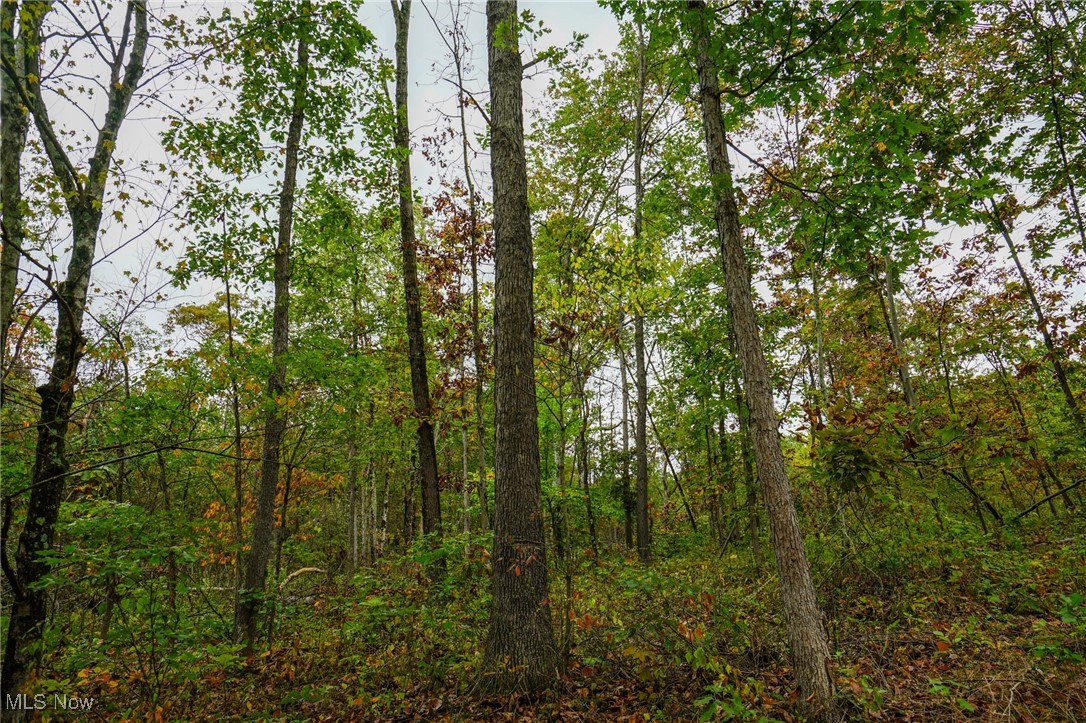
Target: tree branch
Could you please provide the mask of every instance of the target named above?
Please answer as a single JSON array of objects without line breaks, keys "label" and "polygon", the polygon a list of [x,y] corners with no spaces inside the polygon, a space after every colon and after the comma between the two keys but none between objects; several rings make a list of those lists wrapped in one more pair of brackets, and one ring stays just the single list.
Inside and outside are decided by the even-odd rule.
[{"label": "tree branch", "polygon": [[782,56],[766,77],[760,82],[746,91],[740,91],[728,88],[721,89],[721,95],[727,94],[737,98],[746,98],[751,96],[776,78],[783,67],[786,63],[803,55],[814,47],[834,28],[853,12],[860,2],[853,2],[834,20],[806,45],[792,52]]},{"label": "tree branch", "polygon": [[1086,478],[1082,478],[1045,497],[1014,517],[1014,521],[1018,521],[1038,508],[1056,497],[1076,488],[1086,482]]}]

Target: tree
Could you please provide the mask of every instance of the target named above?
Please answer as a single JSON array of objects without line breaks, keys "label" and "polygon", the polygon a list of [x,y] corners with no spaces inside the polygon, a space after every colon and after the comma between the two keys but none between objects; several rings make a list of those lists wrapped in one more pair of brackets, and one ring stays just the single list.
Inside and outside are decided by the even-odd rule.
[{"label": "tree", "polygon": [[535,399],[532,240],[528,202],[522,102],[522,62],[519,54],[517,4],[515,0],[492,0],[487,3],[489,75],[491,91],[491,167],[494,189],[495,279],[494,333],[495,337],[495,489],[492,600],[483,666],[485,684],[495,690],[541,690],[552,684],[556,675],[556,652],[550,611],[540,483],[537,404]]},{"label": "tree", "polygon": [[827,706],[834,692],[830,670],[830,652],[815,593],[780,443],[771,382],[759,332],[729,159],[721,104],[718,72],[712,53],[711,31],[717,19],[702,0],[690,0],[688,6],[695,46],[699,93],[714,204],[717,237],[724,266],[727,295],[749,410],[758,474],[766,504],[782,593],[790,645],[799,689],[816,710]]},{"label": "tree", "polygon": [[[483,527],[491,527],[487,489],[487,475],[486,432],[484,400],[486,369],[486,347],[480,322],[481,312],[481,294],[479,274],[479,264],[489,257],[486,231],[480,219],[478,208],[479,201],[471,165],[472,156],[467,121],[467,110],[474,102],[465,90],[466,58],[470,50],[460,16],[464,7],[458,4],[453,7],[452,27],[442,37],[449,51],[456,75],[457,101],[461,154],[464,176],[464,195],[467,200],[467,235],[471,282],[472,355],[474,364],[474,402],[476,441],[476,491],[480,506]],[[459,216],[453,203],[449,203],[451,222]],[[454,190],[461,189],[454,183]]]},{"label": "tree", "polygon": [[[297,40],[297,55],[289,125],[286,138],[283,177],[279,198],[277,238],[274,250],[274,298],[271,355],[272,368],[268,376],[266,396],[269,404],[265,423],[261,471],[250,551],[246,563],[243,587],[239,597],[236,621],[236,634],[245,641],[247,648],[251,649],[256,641],[260,610],[275,523],[275,505],[280,469],[281,444],[287,422],[284,411],[280,407],[282,395],[286,392],[286,357],[289,340],[289,317],[291,242],[299,153],[306,107],[309,69],[309,39],[300,34]],[[313,12],[306,3],[302,8],[303,14]]]},{"label": "tree", "polygon": [[[65,451],[80,358],[84,351],[83,321],[98,235],[103,215],[103,200],[118,136],[134,93],[142,77],[149,35],[147,5],[141,0],[130,0],[126,5],[123,34],[118,44],[109,43],[113,54],[110,70],[106,113],[86,170],[78,170],[68,148],[61,143],[42,90],[40,48],[28,52],[22,74],[5,61],[4,73],[26,107],[41,138],[56,181],[63,193],[72,229],[72,247],[65,280],[54,290],[57,304],[56,339],[54,357],[47,381],[37,389],[41,399],[38,433],[26,521],[21,533],[13,571],[4,557],[4,571],[13,587],[14,599],[4,656],[2,689],[9,694],[22,691],[32,662],[32,650],[41,637],[46,615],[47,591],[39,584],[51,567],[40,555],[52,548],[58,515],[69,470]],[[28,15],[30,27],[38,27],[51,7],[51,2],[28,2],[18,11]],[[33,29],[27,43],[34,44],[37,34]]]},{"label": "tree", "polygon": [[[270,361],[265,395],[263,448],[251,542],[235,616],[235,633],[251,649],[255,642],[262,608],[267,568],[273,549],[276,503],[290,389],[287,380],[289,353],[291,254],[297,179],[303,168],[310,183],[361,173],[361,151],[354,139],[359,129],[388,118],[387,108],[376,101],[375,67],[362,63],[373,44],[373,35],[356,21],[357,5],[351,2],[305,3],[301,5],[268,0],[238,18],[226,11],[220,18],[208,18],[202,41],[216,50],[204,56],[205,66],[219,61],[238,71],[229,115],[176,119],[166,137],[168,147],[195,166],[193,184],[187,195],[191,225],[203,233],[229,227],[257,249],[270,247],[273,289]],[[193,271],[221,277],[227,264],[243,252],[232,242],[228,256],[214,254],[217,243],[207,250],[193,249]],[[275,194],[241,188],[254,180],[278,190]],[[246,264],[257,276],[267,278],[265,266],[252,260]],[[265,145],[269,139],[282,153],[269,153]],[[375,133],[373,146],[381,147],[381,136]],[[276,223],[267,221],[274,212]]]},{"label": "tree", "polygon": [[[639,303],[634,313],[634,335],[636,403],[634,444],[635,448],[635,499],[636,541],[639,558],[643,562],[648,562],[650,555],[650,540],[648,498],[648,459],[647,436],[648,396],[644,310]],[[635,248],[635,256],[640,253],[644,227],[643,203],[644,199],[643,164],[646,133],[644,107],[646,64],[643,24],[637,22],[638,46],[637,50],[638,76],[633,144],[634,194],[633,219],[633,241]]]},{"label": "tree", "polygon": [[[45,13],[33,5],[20,15],[17,1],[8,0],[0,5],[0,112],[0,206],[3,249],[0,253],[0,370],[6,372],[7,343],[25,238],[24,203],[22,195],[21,162],[29,128],[28,110],[20,95],[20,89],[26,88],[26,65],[37,63],[40,56],[41,26]],[[0,405],[5,396],[0,386]]]},{"label": "tree", "polygon": [[[416,439],[422,490],[422,514],[423,534],[431,536],[429,544],[439,548],[441,533],[440,491],[426,356],[426,348],[417,269],[417,245],[410,165],[410,135],[407,100],[408,82],[408,40],[411,0],[391,1],[396,24],[395,141],[398,159],[398,188],[402,259],[412,392],[417,423]],[[430,569],[435,579],[443,575],[444,563],[440,557]]]}]

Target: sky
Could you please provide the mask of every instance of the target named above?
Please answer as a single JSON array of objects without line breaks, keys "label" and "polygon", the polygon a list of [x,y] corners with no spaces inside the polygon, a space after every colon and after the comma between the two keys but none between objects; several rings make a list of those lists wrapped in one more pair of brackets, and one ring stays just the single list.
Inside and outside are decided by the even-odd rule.
[{"label": "sky", "polygon": [[[430,0],[424,3],[416,0],[413,4],[409,43],[409,120],[414,142],[443,123],[443,113],[456,113],[455,73],[450,64],[450,54],[435,26],[435,20],[447,28],[453,14],[453,3]],[[575,32],[587,34],[583,52],[587,54],[616,49],[619,37],[618,23],[610,11],[592,0],[533,1],[520,2],[519,9],[530,11],[551,31],[532,47],[522,48],[522,55],[527,62],[540,50],[550,46],[564,46],[572,41]],[[460,6],[470,46],[469,63],[472,67],[464,85],[478,98],[487,98],[486,55],[486,22],[484,2],[465,2]],[[394,23],[389,3],[373,1],[363,5],[362,21],[375,35],[383,54],[390,59],[394,57]],[[542,101],[550,73],[531,73],[523,87],[527,124],[533,108]],[[424,184],[431,169],[416,148],[411,161],[417,183]],[[475,129],[481,128],[482,121],[476,113]]]},{"label": "sky", "polygon": [[[446,28],[455,7],[448,2],[414,0],[409,43],[409,115],[414,150],[412,164],[416,190],[426,192],[436,174],[418,148],[421,139],[443,125],[456,110],[456,89],[453,83],[448,50],[434,21]],[[144,209],[129,203],[123,223],[107,212],[98,264],[94,271],[94,285],[106,289],[133,289],[124,272],[139,277],[137,297],[154,291],[169,281],[166,270],[186,244],[200,241],[158,220],[158,204]],[[590,0],[536,1],[520,3],[521,10],[530,10],[551,32],[534,46],[522,49],[526,61],[546,46],[568,44],[576,33],[586,34],[584,54],[614,50],[619,40],[618,23],[609,10]],[[167,126],[164,118],[196,86],[175,81],[171,88],[176,95],[171,109],[159,99],[134,108],[121,131],[117,156],[128,161],[150,160],[170,164],[159,138]],[[466,87],[480,99],[486,99],[486,23],[484,2],[469,2],[461,5],[470,47]],[[56,125],[83,133],[90,128],[87,116],[100,119],[105,109],[100,92],[91,103],[81,100],[77,108],[55,97],[52,104]],[[394,23],[390,3],[375,1],[363,5],[360,19],[374,34],[385,57],[393,58]],[[154,329],[165,321],[167,306],[204,301],[218,290],[216,282],[199,281],[186,290],[164,289],[170,300],[145,314],[147,323]],[[241,7],[242,3],[224,3],[217,0],[151,1],[152,12],[160,16],[170,13],[194,17],[205,9],[213,10],[226,4]],[[524,84],[526,122],[530,123],[533,109],[542,104],[549,73],[536,71]],[[133,193],[145,191],[168,205],[178,188],[162,173],[141,180]],[[100,58],[73,55],[78,62],[73,72],[90,76],[105,72]],[[64,277],[64,225],[59,230],[53,279]],[[54,12],[55,23],[65,23],[65,13],[84,12],[93,0],[84,0],[80,8],[59,2]],[[473,171],[486,177],[490,160],[481,154]],[[154,241],[162,236],[174,244],[170,252],[157,251]],[[116,33],[124,3],[116,3],[111,29]],[[482,130],[482,118],[474,117],[473,129]],[[450,149],[449,157],[459,159],[459,148]],[[99,302],[94,308],[101,310],[107,307]]]},{"label": "sky", "polygon": [[[168,307],[205,300],[219,290],[216,281],[198,280],[185,290],[165,287],[169,280],[167,269],[196,238],[161,219],[163,207],[175,202],[179,184],[160,170],[142,177],[133,170],[139,162],[172,164],[161,143],[161,134],[168,126],[166,116],[176,115],[187,97],[207,89],[178,78],[165,85],[162,76],[154,78],[140,91],[120,132],[115,157],[134,182],[128,193],[153,197],[157,202],[145,208],[131,202],[123,208],[123,221],[112,216],[112,207],[107,210],[92,280],[92,313],[117,313],[112,302],[103,300],[103,293],[127,290],[135,300],[159,290],[169,298],[164,304],[145,304],[141,315],[152,329],[164,324]],[[449,52],[434,21],[446,28],[454,15],[452,2],[414,0],[409,41],[409,118],[413,144],[412,167],[416,190],[424,192],[436,184],[436,172],[419,150],[420,140],[448,122],[448,116],[456,113],[456,94]],[[520,10],[529,10],[552,31],[522,53],[527,60],[546,46],[570,43],[575,32],[586,33],[585,53],[615,48],[618,38],[617,20],[594,1],[552,1],[521,2]],[[470,47],[465,85],[480,100],[487,97],[485,2],[467,2],[460,5]],[[48,99],[54,123],[61,130],[74,131],[74,138],[94,134],[90,119],[100,122],[105,110],[104,93],[99,91],[72,101],[54,96]],[[373,33],[384,57],[394,58],[394,21],[389,1],[364,3],[360,19]],[[173,14],[189,19],[224,6],[241,9],[245,3],[214,0],[153,0],[148,4],[153,17],[161,18]],[[107,72],[104,64],[86,45],[71,56],[75,64],[59,72],[103,81]],[[78,16],[83,23],[91,22],[93,0],[72,4],[58,3],[49,19],[57,29],[72,25]],[[526,123],[543,96],[549,73],[536,71],[524,84]],[[54,229],[52,278],[64,278],[68,237],[65,220]],[[163,57],[156,47],[162,43],[162,28],[153,22],[148,69],[161,65]],[[105,16],[113,38],[118,35],[125,3],[116,3]],[[481,153],[473,171],[485,178],[489,169],[489,159]],[[482,130],[483,122],[477,113],[470,122],[476,131]],[[155,243],[160,237],[173,245],[164,253]],[[77,141],[77,159],[90,144]],[[459,160],[459,140],[448,156]]]}]

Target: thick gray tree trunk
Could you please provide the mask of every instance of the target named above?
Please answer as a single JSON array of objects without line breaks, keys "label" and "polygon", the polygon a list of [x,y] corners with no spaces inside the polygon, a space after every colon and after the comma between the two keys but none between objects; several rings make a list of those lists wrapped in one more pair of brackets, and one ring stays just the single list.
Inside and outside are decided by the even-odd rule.
[{"label": "thick gray tree trunk", "polygon": [[309,46],[303,38],[298,44],[295,88],[285,150],[285,165],[279,205],[277,241],[274,254],[274,293],[272,347],[272,369],[269,375],[265,399],[270,404],[265,423],[261,472],[250,552],[246,564],[243,591],[239,597],[235,633],[245,644],[247,650],[251,651],[257,638],[268,564],[272,550],[275,507],[280,467],[281,447],[287,421],[280,404],[286,391],[286,358],[289,342],[289,295],[291,242],[298,162],[308,86],[309,62]]},{"label": "thick gray tree trunk", "polygon": [[702,0],[689,0],[690,18],[695,36],[700,97],[708,161],[714,197],[714,215],[725,268],[727,296],[736,335],[736,343],[748,401],[758,476],[765,496],[793,662],[800,693],[814,711],[826,709],[833,694],[830,653],[812,581],[780,443],[769,370],[765,359],[752,298],[752,290],[740,227],[722,114],[718,73],[711,51],[710,33],[716,18]]},{"label": "thick gray tree trunk", "polygon": [[487,3],[489,75],[491,94],[491,159],[494,194],[495,268],[495,496],[492,601],[483,665],[484,685],[495,691],[535,691],[548,688],[556,682],[557,660],[549,599],[542,504],[534,366],[533,250],[528,202],[522,103],[522,61],[519,54],[516,0],[492,0]]}]

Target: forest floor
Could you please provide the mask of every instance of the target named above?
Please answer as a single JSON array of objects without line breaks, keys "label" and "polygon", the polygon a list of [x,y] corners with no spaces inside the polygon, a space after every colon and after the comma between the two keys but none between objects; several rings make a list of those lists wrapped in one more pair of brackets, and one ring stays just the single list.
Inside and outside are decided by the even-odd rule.
[{"label": "forest floor", "polygon": [[[482,536],[451,556],[446,583],[432,586],[418,561],[402,556],[335,583],[316,577],[298,587],[280,614],[273,648],[247,661],[231,650],[213,646],[190,653],[182,675],[147,676],[114,660],[80,671],[81,694],[98,697],[100,716],[113,719],[484,721],[800,720],[772,570],[756,571],[747,551],[719,551],[679,538],[661,541],[659,559],[645,568],[615,550],[564,575],[560,565],[551,576],[557,640],[565,655],[565,673],[554,689],[534,698],[484,695],[475,688],[489,600]],[[866,544],[860,548],[814,551],[813,566],[836,658],[838,717],[843,720],[971,720],[1086,721],[1086,520],[1065,518],[1056,533],[1051,522],[985,536],[963,529],[945,531],[944,537]]]}]

